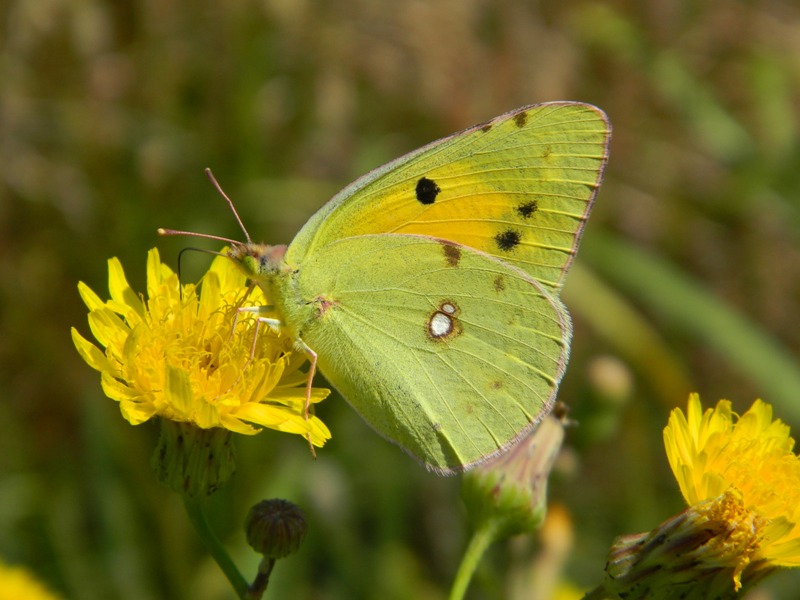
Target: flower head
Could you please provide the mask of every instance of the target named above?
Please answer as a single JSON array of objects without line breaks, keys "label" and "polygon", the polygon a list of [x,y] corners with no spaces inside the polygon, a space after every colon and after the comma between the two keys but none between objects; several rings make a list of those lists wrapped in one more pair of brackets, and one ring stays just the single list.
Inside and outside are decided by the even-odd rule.
[{"label": "flower head", "polygon": [[[259,288],[247,287],[245,276],[228,257],[217,257],[199,285],[181,285],[176,274],[161,262],[157,250],[153,249],[147,256],[147,299],[134,292],[128,283],[119,260],[109,259],[109,288],[111,299],[104,302],[82,282],[79,291],[89,310],[89,325],[102,350],[72,329],[73,341],[84,360],[101,374],[101,381],[105,394],[119,402],[123,417],[135,426],[155,416],[195,425],[201,429],[220,428],[243,434],[256,434],[264,427],[302,435],[319,447],[331,436],[327,428],[316,416],[306,414],[305,373],[298,371],[306,356],[293,351],[292,341],[259,324],[254,313],[238,311],[242,306],[264,306],[268,304]],[[322,401],[329,393],[328,389],[313,388],[311,403]]]},{"label": "flower head", "polygon": [[610,553],[604,590],[608,597],[657,600],[679,597],[689,600],[736,598],[743,589],[750,587],[779,567],[800,566],[800,461],[793,451],[794,442],[786,425],[772,418],[772,407],[758,399],[746,413],[738,417],[732,411],[730,401],[720,401],[715,408],[703,412],[698,395],[692,394],[686,415],[679,409],[674,410],[664,431],[665,447],[669,462],[689,507],[649,532],[617,538]]},{"label": "flower head", "polygon": [[669,461],[685,499],[691,505],[719,498],[718,517],[727,520],[731,528],[730,539],[742,547],[737,578],[749,562],[764,560],[772,566],[800,566],[800,458],[793,452],[794,440],[790,437],[788,425],[772,418],[772,407],[757,399],[751,408],[737,419],[732,412],[730,401],[723,400],[703,414],[699,397],[694,393],[690,398],[686,417],[680,410],[674,410],[664,434],[665,445]]}]

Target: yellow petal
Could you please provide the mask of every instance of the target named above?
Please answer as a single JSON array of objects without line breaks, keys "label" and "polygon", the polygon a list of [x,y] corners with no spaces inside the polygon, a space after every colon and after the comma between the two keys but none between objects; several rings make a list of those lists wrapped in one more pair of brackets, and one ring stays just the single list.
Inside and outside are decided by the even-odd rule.
[{"label": "yellow petal", "polygon": [[109,290],[112,300],[117,302],[134,310],[138,315],[143,316],[145,311],[143,303],[127,282],[121,262],[116,257],[108,260],[109,274]]},{"label": "yellow petal", "polygon": [[104,308],[105,304],[96,293],[94,293],[84,282],[78,282],[78,288],[79,294],[89,310],[92,311]]},{"label": "yellow petal", "polygon": [[152,403],[146,403],[125,401],[120,403],[120,408],[122,416],[132,425],[138,425],[147,421],[153,417],[157,411]]},{"label": "yellow petal", "polygon": [[191,383],[189,376],[185,371],[170,366],[166,366],[166,387],[165,392],[167,404],[173,406],[178,413],[185,414],[189,413],[193,405],[193,397]]},{"label": "yellow petal", "polygon": [[307,421],[302,416],[289,413],[285,410],[278,407],[260,403],[247,403],[232,414],[237,418],[266,427],[294,433],[303,433],[308,432],[310,428]]},{"label": "yellow petal", "polygon": [[111,366],[105,355],[93,344],[81,336],[79,332],[73,327],[71,331],[72,340],[81,356],[89,366],[100,372],[107,371],[112,371]]},{"label": "yellow petal", "polygon": [[132,388],[117,380],[106,373],[102,373],[101,382],[104,393],[110,398],[120,402],[120,409],[124,418],[133,425],[138,425],[148,420],[156,414],[156,407],[139,393],[136,389]]},{"label": "yellow petal", "polygon": [[204,276],[202,287],[200,292],[199,307],[199,314],[201,317],[213,314],[224,303],[220,289],[220,283],[218,273],[210,271]]},{"label": "yellow petal", "polygon": [[314,416],[312,416],[310,420],[311,428],[311,440],[314,445],[319,447],[323,446],[326,441],[332,437],[330,431],[323,421]]},{"label": "yellow petal", "polygon": [[132,387],[127,385],[107,372],[102,372],[101,383],[105,394],[110,398],[119,402],[130,401],[134,399],[138,399],[142,397],[141,392]]},{"label": "yellow petal", "polygon": [[210,268],[209,273],[214,273],[218,277],[219,289],[223,295],[228,295],[232,293],[238,293],[246,284],[246,276],[233,260],[227,257],[227,248],[222,250],[222,255],[215,257]]},{"label": "yellow petal", "polygon": [[260,425],[288,433],[301,434],[310,434],[313,445],[322,446],[330,437],[330,431],[320,419],[312,415],[306,420],[304,416],[288,413],[279,407],[262,404],[249,403],[236,412],[235,417]]},{"label": "yellow petal", "polygon": [[89,325],[93,335],[102,346],[106,348],[112,347],[125,338],[130,333],[130,328],[116,314],[106,308],[98,310],[92,311],[88,316]]},{"label": "yellow petal", "polygon": [[227,414],[222,414],[220,418],[221,425],[227,429],[236,433],[247,435],[254,435],[262,431],[261,428],[257,428],[250,425],[239,419]]},{"label": "yellow petal", "polygon": [[[181,297],[180,282],[176,274],[166,265],[161,262],[158,250],[156,248],[149,250],[147,261],[147,296],[151,301],[156,298],[162,299],[172,303],[180,304]],[[194,294],[192,292],[187,292],[188,297]]]},{"label": "yellow petal", "polygon": [[[305,388],[300,389],[296,387],[292,388],[285,388],[281,385],[270,392],[268,399],[281,402],[288,405],[297,405],[305,407]],[[313,404],[320,402],[330,396],[331,390],[324,388],[312,388],[309,401]]]}]

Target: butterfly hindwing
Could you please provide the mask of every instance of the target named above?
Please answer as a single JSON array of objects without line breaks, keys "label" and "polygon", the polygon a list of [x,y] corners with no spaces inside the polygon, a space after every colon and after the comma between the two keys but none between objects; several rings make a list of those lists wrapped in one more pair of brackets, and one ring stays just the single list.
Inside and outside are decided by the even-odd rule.
[{"label": "butterfly hindwing", "polygon": [[595,107],[579,103],[557,102],[524,107],[500,116],[488,122],[437,141],[378,168],[343,189],[310,220],[290,245],[286,261],[299,264],[332,241],[347,237],[377,233],[421,234],[452,240],[497,257],[524,270],[544,286],[558,291],[574,254],[605,166],[610,126],[604,114]]},{"label": "butterfly hindwing", "polygon": [[293,290],[295,306],[304,306],[302,318],[294,315],[294,333],[318,355],[319,369],[371,426],[434,470],[445,473],[467,468],[500,452],[525,433],[550,409],[567,360],[570,334],[569,317],[557,299],[527,274],[486,254],[458,244],[425,236],[387,234],[359,236],[337,240],[316,250],[293,275],[293,282],[282,289]]}]

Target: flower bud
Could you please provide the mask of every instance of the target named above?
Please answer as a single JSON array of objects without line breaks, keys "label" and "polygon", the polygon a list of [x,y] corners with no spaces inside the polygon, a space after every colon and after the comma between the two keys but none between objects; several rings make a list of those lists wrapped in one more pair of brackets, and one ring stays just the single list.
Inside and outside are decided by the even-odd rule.
[{"label": "flower bud", "polygon": [[262,501],[252,507],[246,519],[245,526],[248,542],[253,549],[268,558],[275,559],[280,559],[296,552],[302,543],[307,532],[307,525],[302,510],[296,505],[286,500],[280,499],[271,499]]},{"label": "flower bud", "polygon": [[490,520],[495,531],[495,540],[537,529],[543,522],[546,510],[546,494],[548,477],[563,440],[564,432],[562,421],[552,416],[546,416],[530,435],[501,456],[465,474],[462,489],[462,497],[467,507],[470,519],[476,529]]}]

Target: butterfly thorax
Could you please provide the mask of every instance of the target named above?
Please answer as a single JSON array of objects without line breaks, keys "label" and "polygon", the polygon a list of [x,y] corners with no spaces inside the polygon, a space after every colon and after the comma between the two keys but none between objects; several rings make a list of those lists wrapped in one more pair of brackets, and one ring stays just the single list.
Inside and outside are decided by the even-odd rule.
[{"label": "butterfly thorax", "polygon": [[272,246],[262,244],[247,243],[233,246],[227,253],[236,262],[246,275],[262,289],[270,304],[276,311],[291,337],[298,338],[304,324],[313,318],[313,307],[301,298],[296,279],[297,270],[288,265],[285,259],[287,246],[283,245]]}]

